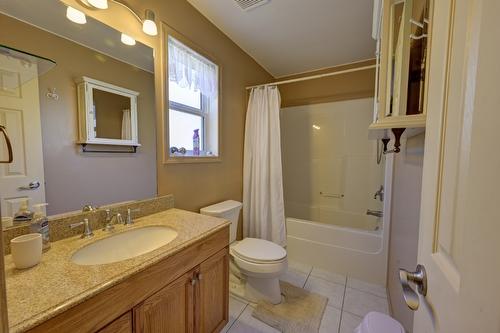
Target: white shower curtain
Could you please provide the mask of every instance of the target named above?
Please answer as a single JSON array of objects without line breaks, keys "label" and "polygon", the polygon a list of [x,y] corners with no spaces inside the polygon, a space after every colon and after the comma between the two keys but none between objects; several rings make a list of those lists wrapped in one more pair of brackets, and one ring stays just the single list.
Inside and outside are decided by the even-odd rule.
[{"label": "white shower curtain", "polygon": [[286,237],[282,173],[279,111],[280,113],[280,93],[275,85],[252,89],[247,110],[245,130],[244,155],[243,214],[244,236],[269,240],[282,246],[286,246]]},{"label": "white shower curtain", "polygon": [[123,112],[122,120],[122,124],[121,139],[124,140],[131,140],[132,138],[131,118],[131,113],[129,109],[124,109]]}]

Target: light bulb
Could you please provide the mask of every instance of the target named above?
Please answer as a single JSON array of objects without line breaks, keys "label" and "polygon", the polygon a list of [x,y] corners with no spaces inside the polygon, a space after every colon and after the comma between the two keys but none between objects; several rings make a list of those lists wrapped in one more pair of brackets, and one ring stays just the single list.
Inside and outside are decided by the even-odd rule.
[{"label": "light bulb", "polygon": [[84,24],[88,21],[86,21],[86,17],[84,13],[72,7],[68,6],[67,9],[66,13],[66,17],[71,21],[78,24]]},{"label": "light bulb", "polygon": [[158,33],[157,27],[155,21],[155,16],[154,12],[148,9],[145,12],[145,17],[143,21],[143,32],[151,36],[156,36]]},{"label": "light bulb", "polygon": [[107,9],[108,7],[108,1],[106,0],[87,0],[89,4],[96,8],[101,9]]},{"label": "light bulb", "polygon": [[132,46],[136,44],[136,40],[128,35],[124,33],[122,33],[121,36],[121,42],[124,44]]}]

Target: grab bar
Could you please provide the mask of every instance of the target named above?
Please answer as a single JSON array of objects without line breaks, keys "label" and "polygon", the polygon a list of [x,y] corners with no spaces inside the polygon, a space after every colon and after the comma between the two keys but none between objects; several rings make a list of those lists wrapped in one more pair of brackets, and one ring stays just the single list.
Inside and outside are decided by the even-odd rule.
[{"label": "grab bar", "polygon": [[379,218],[383,217],[383,212],[378,210],[374,210],[368,209],[367,208],[366,215],[374,216]]},{"label": "grab bar", "polygon": [[330,193],[319,192],[321,196],[335,198],[343,198],[344,196],[344,194],[340,194]]},{"label": "grab bar", "polygon": [[0,160],[0,164],[7,164],[12,163],[13,159],[13,157],[12,146],[9,138],[7,134],[5,126],[1,125],[0,126],[0,132],[2,132],[6,142],[8,153],[8,159],[6,160]]}]

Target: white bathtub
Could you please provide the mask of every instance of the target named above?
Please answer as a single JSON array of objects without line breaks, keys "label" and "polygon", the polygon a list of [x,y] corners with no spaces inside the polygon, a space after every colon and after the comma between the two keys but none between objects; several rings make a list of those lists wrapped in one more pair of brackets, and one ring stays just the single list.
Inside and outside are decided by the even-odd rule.
[{"label": "white bathtub", "polygon": [[310,264],[317,267],[344,274],[360,279],[385,286],[386,280],[387,258],[387,247],[384,241],[384,230],[371,231],[342,227],[332,224],[320,223],[292,218],[287,218],[287,250],[289,258],[296,261]]},{"label": "white bathtub", "polygon": [[[380,218],[360,213],[346,211],[325,205],[316,205],[312,206],[291,202],[287,202],[285,206],[285,211],[288,216],[298,219],[317,222],[342,227],[353,228],[372,231],[380,229],[382,224]],[[375,210],[382,209],[377,207],[371,207]]]}]

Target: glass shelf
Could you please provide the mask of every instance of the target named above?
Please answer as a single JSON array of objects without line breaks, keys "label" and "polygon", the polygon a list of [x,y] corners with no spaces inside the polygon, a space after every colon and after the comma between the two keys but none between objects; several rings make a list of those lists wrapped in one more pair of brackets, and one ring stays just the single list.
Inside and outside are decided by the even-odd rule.
[{"label": "glass shelf", "polygon": [[[37,66],[38,77],[39,77],[47,72],[51,69],[56,66],[56,62],[50,59],[19,50],[0,44],[0,55],[6,56],[7,58],[16,59],[20,61],[24,65],[29,66],[33,65],[33,64]],[[20,83],[21,85],[29,81],[35,77],[25,76],[23,75]]]}]

